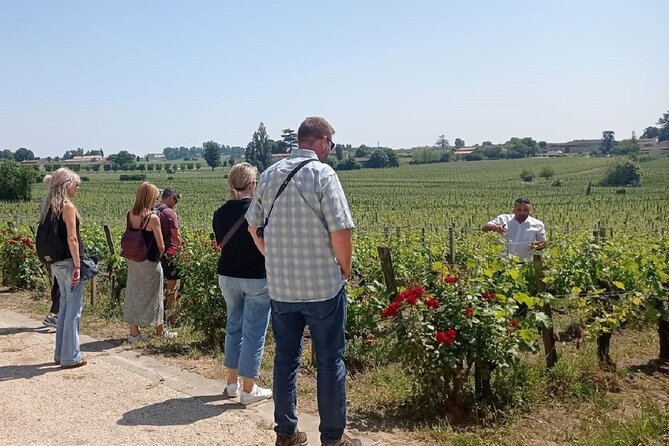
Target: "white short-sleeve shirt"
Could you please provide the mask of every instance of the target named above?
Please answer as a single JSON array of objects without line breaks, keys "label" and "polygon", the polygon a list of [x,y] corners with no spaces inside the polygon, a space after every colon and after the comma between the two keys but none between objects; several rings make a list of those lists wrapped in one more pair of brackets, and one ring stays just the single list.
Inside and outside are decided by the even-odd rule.
[{"label": "white short-sleeve shirt", "polygon": [[521,223],[516,220],[514,214],[502,214],[489,222],[489,224],[500,225],[506,225],[506,232],[503,236],[505,244],[505,253],[519,257],[522,261],[528,261],[532,259],[532,249],[531,244],[533,241],[546,242],[544,224],[539,220],[530,216],[523,222]]}]

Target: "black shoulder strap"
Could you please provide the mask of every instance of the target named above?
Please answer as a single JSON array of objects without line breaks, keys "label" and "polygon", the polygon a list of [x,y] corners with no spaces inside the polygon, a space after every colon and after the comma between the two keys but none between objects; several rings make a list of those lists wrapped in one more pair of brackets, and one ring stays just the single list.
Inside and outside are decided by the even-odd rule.
[{"label": "black shoulder strap", "polygon": [[245,219],[245,211],[225,235],[221,242],[221,247],[222,249],[225,245],[230,239],[237,231],[243,223]]},{"label": "black shoulder strap", "polygon": [[296,173],[303,167],[307,164],[311,162],[317,160],[311,159],[307,159],[309,160],[302,161],[296,168],[292,170],[283,182],[279,188],[268,213],[263,226],[266,227],[268,223],[273,208],[276,201],[283,192]]}]

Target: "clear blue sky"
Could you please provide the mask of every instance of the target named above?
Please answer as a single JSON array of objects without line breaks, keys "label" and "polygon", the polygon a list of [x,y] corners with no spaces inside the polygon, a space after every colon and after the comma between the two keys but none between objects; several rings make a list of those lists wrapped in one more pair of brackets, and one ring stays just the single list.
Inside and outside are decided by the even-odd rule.
[{"label": "clear blue sky", "polygon": [[409,148],[434,143],[441,133],[452,141],[460,136],[468,144],[505,141],[514,136],[560,142],[578,138],[600,138],[602,130],[615,130],[617,140],[641,132],[669,109],[669,0],[540,0],[396,1],[392,0],[284,1],[64,1],[0,0],[0,149],[31,148],[37,156],[62,155],[68,148],[104,149],[107,154],[126,149],[137,154],[162,151],[165,146],[194,146],[211,139],[229,145],[246,145],[262,120],[272,138],[279,139],[281,128],[296,128],[305,116],[324,115],[336,128],[335,142]]}]

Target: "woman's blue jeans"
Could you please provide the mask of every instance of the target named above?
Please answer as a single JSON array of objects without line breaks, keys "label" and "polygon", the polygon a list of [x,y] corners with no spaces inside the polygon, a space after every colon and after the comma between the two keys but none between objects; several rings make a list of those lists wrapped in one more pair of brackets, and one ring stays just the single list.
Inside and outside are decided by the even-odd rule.
[{"label": "woman's blue jeans", "polygon": [[273,395],[275,406],[275,432],[283,434],[293,434],[297,427],[296,402],[297,397],[296,377],[300,362],[305,324],[308,325],[316,355],[317,365],[317,397],[320,421],[321,442],[336,442],[341,438],[346,426],[346,370],[343,358],[345,348],[346,296],[343,288],[334,298],[319,302],[284,302],[272,301],[272,328],[276,343],[273,379]]},{"label": "woman's blue jeans", "polygon": [[259,375],[260,365],[264,349],[266,331],[269,323],[270,303],[266,279],[245,279],[219,275],[219,286],[226,302],[227,312],[224,364],[227,368],[237,369],[240,376],[248,378],[257,379]]},{"label": "woman's blue jeans", "polygon": [[71,286],[73,267],[73,263],[72,259],[66,259],[51,264],[51,270],[53,275],[58,284],[60,292],[60,306],[58,315],[54,359],[56,362],[60,362],[61,366],[67,366],[77,364],[82,360],[80,349],[79,328],[83,302],[84,284],[83,278],[75,288]]}]

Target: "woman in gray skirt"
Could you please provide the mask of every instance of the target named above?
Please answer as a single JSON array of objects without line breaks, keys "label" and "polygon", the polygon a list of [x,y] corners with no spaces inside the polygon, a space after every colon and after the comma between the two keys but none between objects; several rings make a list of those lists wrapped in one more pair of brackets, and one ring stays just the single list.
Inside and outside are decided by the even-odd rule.
[{"label": "woman in gray skirt", "polygon": [[127,277],[126,297],[124,309],[124,321],[130,325],[130,331],[127,342],[132,343],[145,339],[145,335],[140,334],[139,327],[154,326],[156,336],[168,338],[176,338],[176,333],[164,329],[163,274],[162,267],[159,260],[163,253],[165,248],[161,230],[160,218],[152,210],[159,196],[159,189],[151,183],[144,182],[138,188],[133,209],[127,213],[126,218],[128,229],[141,231],[145,243],[148,248],[148,256],[146,260],[139,262],[127,259],[128,270]]}]

